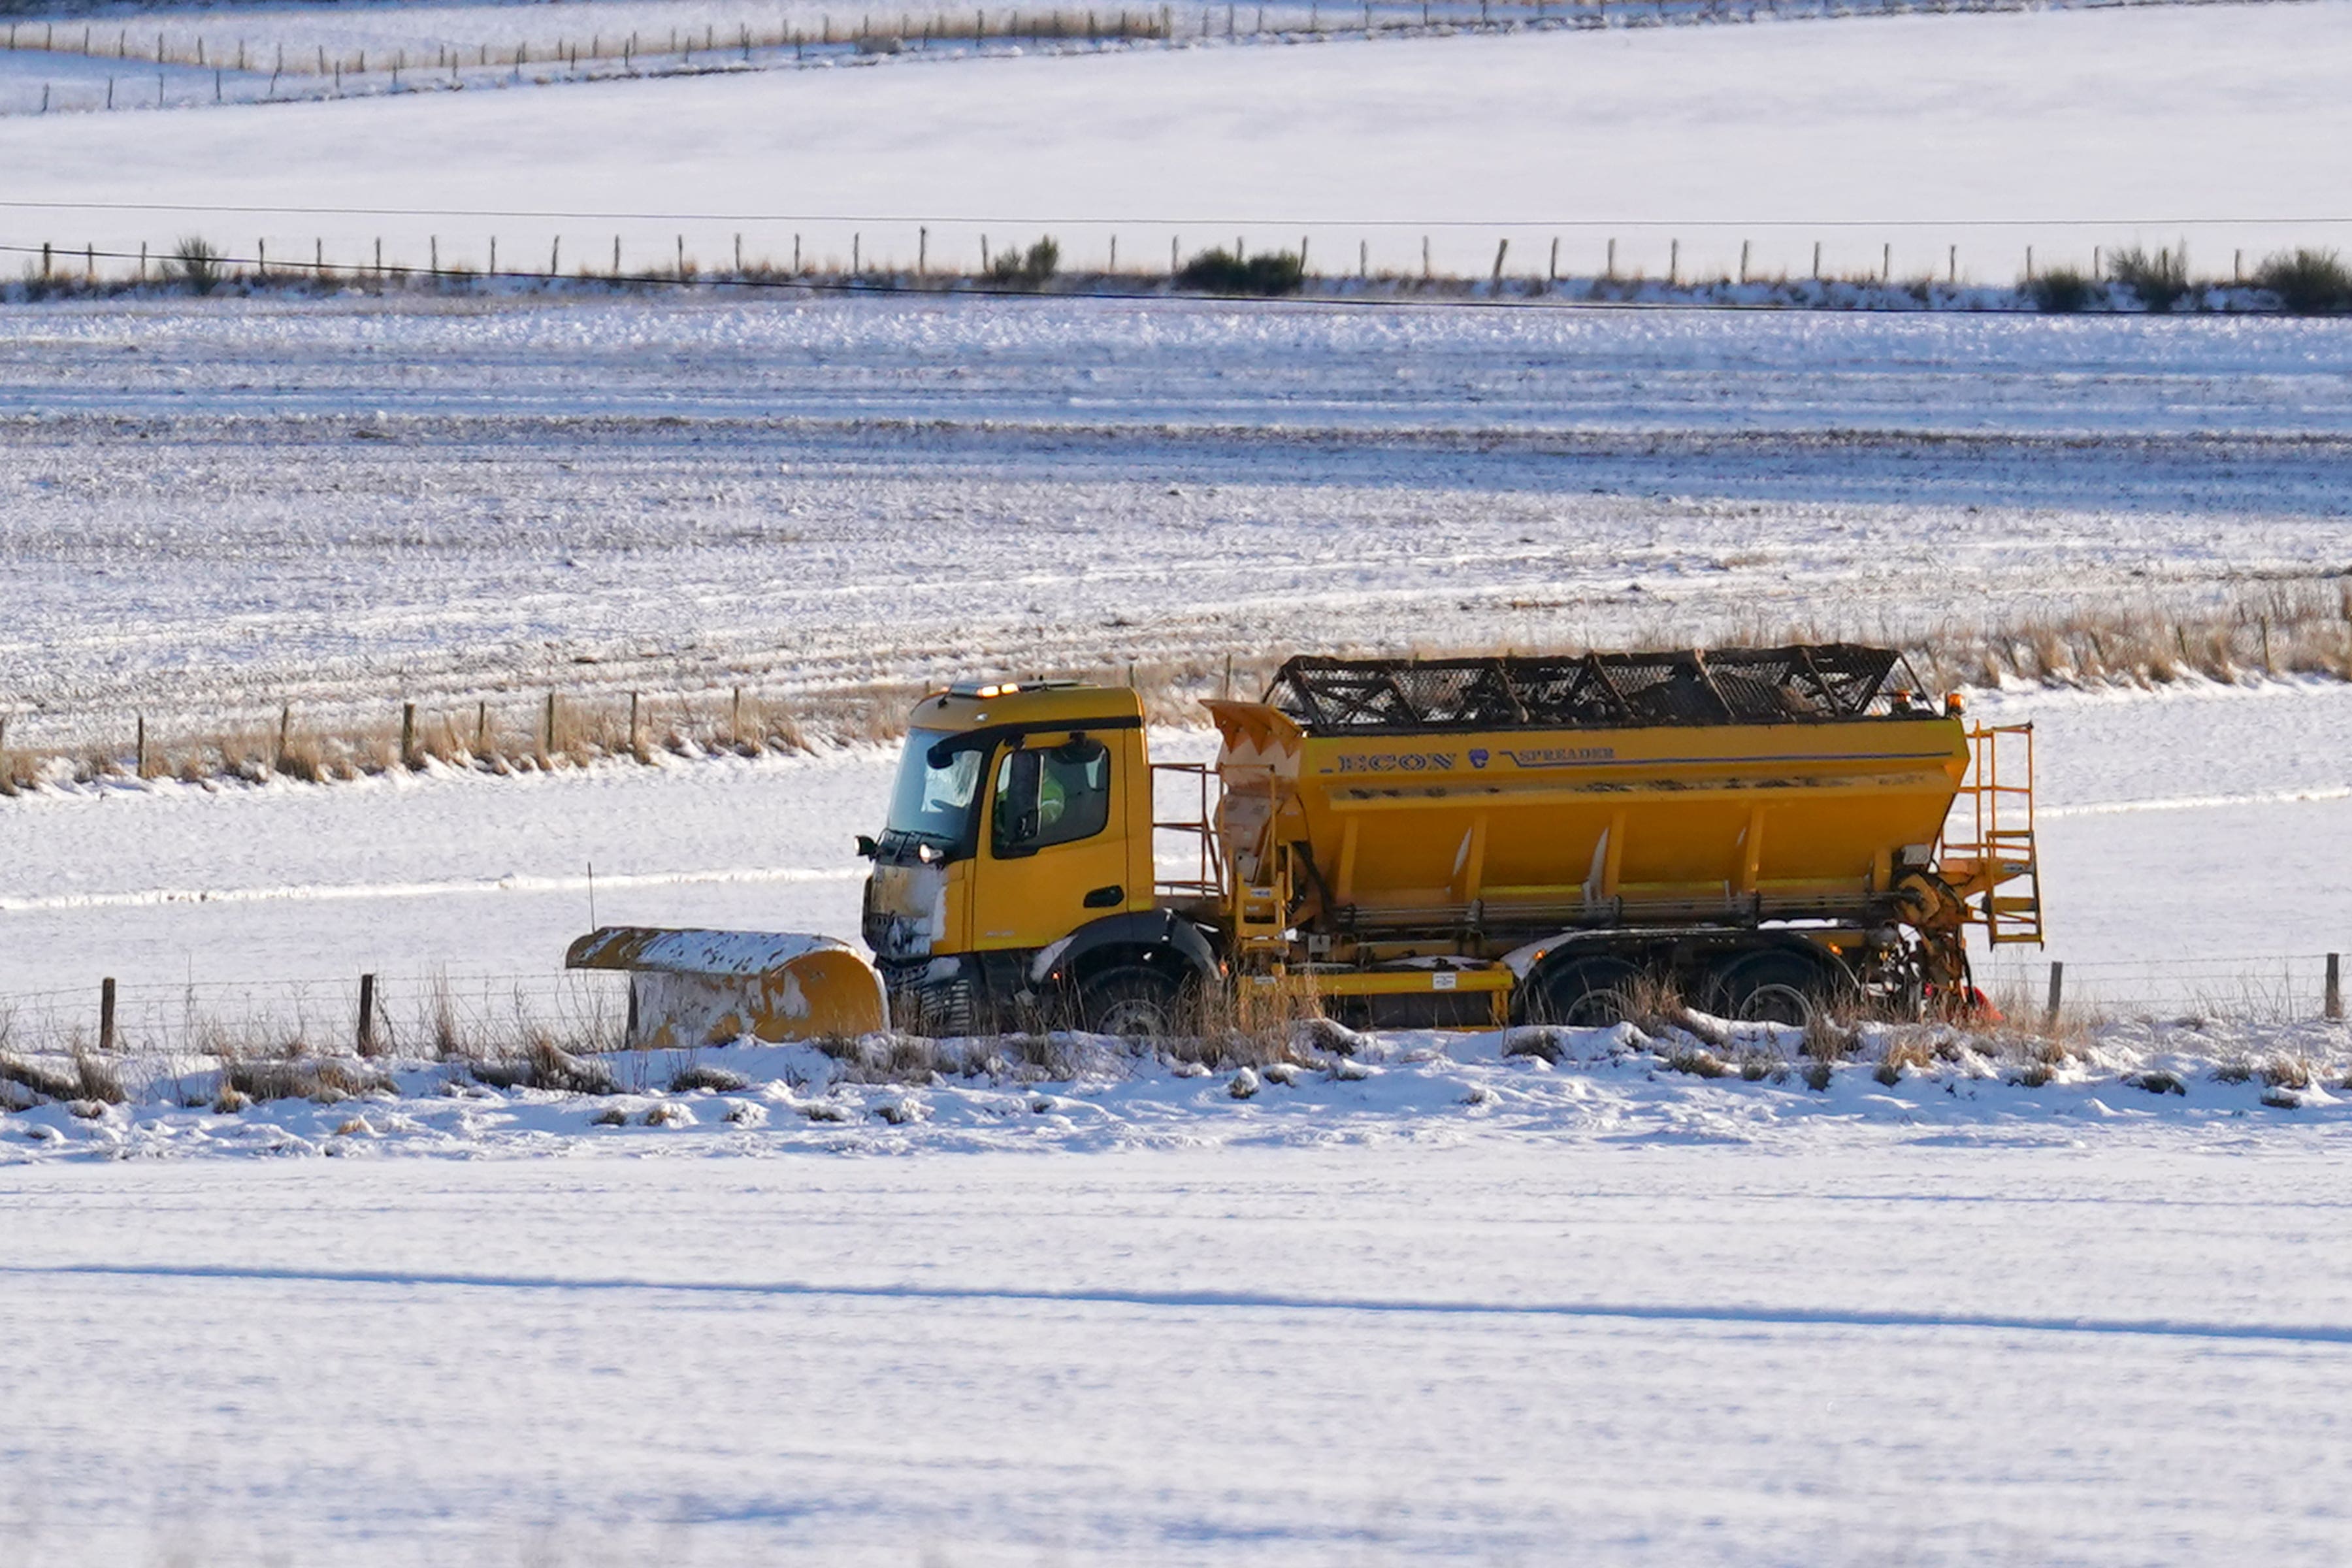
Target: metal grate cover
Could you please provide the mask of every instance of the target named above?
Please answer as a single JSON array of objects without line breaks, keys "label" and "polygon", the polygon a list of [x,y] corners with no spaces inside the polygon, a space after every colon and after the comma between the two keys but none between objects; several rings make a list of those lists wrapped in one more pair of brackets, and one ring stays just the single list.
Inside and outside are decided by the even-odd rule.
[{"label": "metal grate cover", "polygon": [[1901,654],[1890,649],[1837,644],[1780,647],[1421,660],[1295,657],[1277,670],[1265,700],[1313,733],[1525,729],[1606,729],[1679,725],[1755,724],[1848,721],[1923,711],[1899,703],[1898,692],[1918,689]]}]

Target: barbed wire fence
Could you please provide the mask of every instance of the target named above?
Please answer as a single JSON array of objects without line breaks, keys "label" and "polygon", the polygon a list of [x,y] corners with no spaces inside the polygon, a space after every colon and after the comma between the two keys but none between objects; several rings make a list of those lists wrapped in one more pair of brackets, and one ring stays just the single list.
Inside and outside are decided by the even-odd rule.
[{"label": "barbed wire fence", "polygon": [[[464,1059],[513,1055],[542,1042],[572,1052],[618,1051],[626,1044],[630,987],[625,974],[599,972],[434,972],[360,974],[346,980],[102,981],[100,985],[0,993],[0,1052],[230,1057],[352,1054]],[[2340,1023],[2344,1016],[2339,953],[2309,952],[2201,957],[2170,961],[1987,961],[1978,980],[2012,1024],[2090,1026],[2135,1019],[2192,1025]]]}]

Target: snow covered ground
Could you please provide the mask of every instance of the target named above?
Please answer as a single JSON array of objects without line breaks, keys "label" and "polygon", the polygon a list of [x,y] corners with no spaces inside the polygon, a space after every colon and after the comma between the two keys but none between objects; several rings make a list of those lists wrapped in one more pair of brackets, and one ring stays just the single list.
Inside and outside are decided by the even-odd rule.
[{"label": "snow covered ground", "polygon": [[1100,668],[1234,650],[1691,640],[1741,627],[1895,635],[1923,626],[2208,595],[2253,581],[2325,583],[2351,559],[2352,340],[2336,321],[1841,317],[898,298],[751,305],[717,301],[56,305],[0,312],[0,689],[16,742],[130,742],[138,710],[160,737],[278,720],[395,719],[401,700],[526,724],[542,687],[676,697],[749,682],[773,692],[997,666]]},{"label": "snow covered ground", "polygon": [[1529,1143],[1441,1130],[1317,1145],[867,1160],[614,1158],[457,1164],[352,1160],[0,1166],[0,1299],[10,1324],[0,1362],[16,1411],[0,1442],[0,1528],[26,1560],[99,1563],[283,1559],[353,1563],[2332,1563],[2351,1525],[2336,1481],[2352,1458],[2336,1406],[2352,1346],[2336,1136],[2247,1118],[2204,1133],[2074,1117],[2016,1135],[1828,1120],[1758,1142],[1654,1124]]},{"label": "snow covered ground", "polygon": [[1946,273],[2009,282],[2035,245],[2041,264],[2089,264],[2094,246],[2188,244],[2203,269],[2297,243],[2346,244],[2345,216],[2316,196],[2352,174],[2352,118],[2336,68],[2352,37],[2352,4],[2160,7],[1425,38],[1276,48],[1207,47],[614,82],[544,91],[447,92],[325,103],[0,119],[0,162],[12,170],[5,240],[135,251],[199,227],[243,255],[257,238],[289,258],[322,247],[346,264],[383,240],[394,260],[421,265],[436,235],[448,258],[479,267],[493,234],[509,257],[544,258],[562,236],[573,260],[604,265],[615,235],[642,266],[685,247],[707,264],[729,256],[740,233],[751,256],[782,259],[798,234],[814,256],[912,264],[925,226],[935,263],[970,268],[985,233],[1001,244],[1055,233],[1069,265],[1099,266],[1116,232],[1130,262],[1238,237],[1261,248],[1309,237],[1325,268],[1419,270],[1424,235],[1440,271],[1485,276],[1506,237],[1513,272],[1543,272],[1557,237],[1565,271],[1596,273],[1614,236],[1622,270],[1664,274],[1677,237],[1685,273],[1730,271],[1748,242],[1756,270],[1805,275],[1818,241],[1830,273],[1876,271],[1892,252],[1897,276]]}]

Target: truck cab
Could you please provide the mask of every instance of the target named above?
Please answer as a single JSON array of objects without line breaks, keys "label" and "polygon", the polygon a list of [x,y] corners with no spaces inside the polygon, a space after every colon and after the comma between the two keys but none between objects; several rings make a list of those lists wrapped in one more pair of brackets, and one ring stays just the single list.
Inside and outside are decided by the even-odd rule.
[{"label": "truck cab", "polygon": [[1171,1023],[1184,994],[1217,967],[1202,929],[1161,908],[1154,891],[1152,777],[1139,700],[1134,690],[1060,681],[961,684],[923,699],[914,711],[881,833],[860,843],[872,863],[863,912],[863,937],[875,954],[900,1026],[938,1034],[1045,1023],[1146,1032]]}]

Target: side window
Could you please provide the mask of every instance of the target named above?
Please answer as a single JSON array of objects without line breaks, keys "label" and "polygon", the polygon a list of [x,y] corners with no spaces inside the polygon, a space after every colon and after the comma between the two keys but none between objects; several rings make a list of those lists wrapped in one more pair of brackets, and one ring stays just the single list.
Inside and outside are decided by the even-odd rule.
[{"label": "side window", "polygon": [[1108,825],[1111,798],[1109,753],[1099,742],[1080,738],[1048,750],[1013,750],[1002,756],[997,772],[992,822],[993,848],[999,857],[1024,855],[1045,847],[1082,840],[1102,833]]}]

